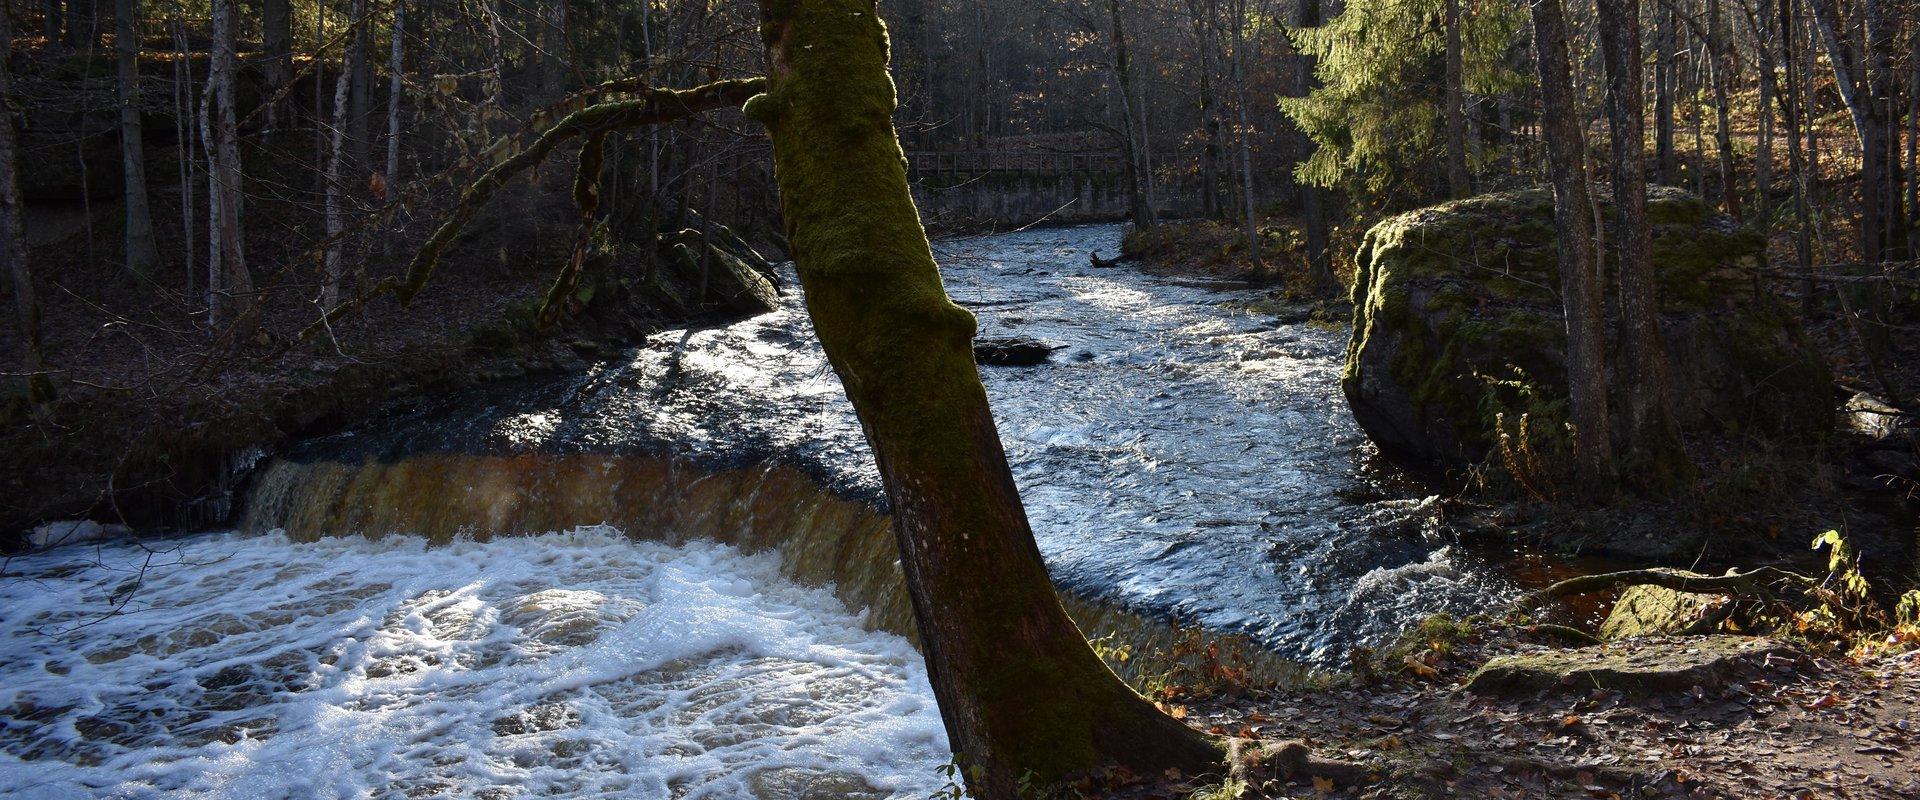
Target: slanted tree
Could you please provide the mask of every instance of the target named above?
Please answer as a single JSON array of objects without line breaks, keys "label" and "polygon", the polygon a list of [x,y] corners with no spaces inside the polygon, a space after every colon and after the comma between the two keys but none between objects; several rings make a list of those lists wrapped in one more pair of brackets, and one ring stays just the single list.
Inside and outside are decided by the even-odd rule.
[{"label": "slanted tree", "polygon": [[1542,126],[1548,150],[1548,171],[1554,194],[1555,226],[1567,343],[1566,370],[1574,435],[1575,469],[1584,499],[1599,500],[1611,495],[1615,474],[1607,398],[1607,382],[1601,288],[1594,249],[1595,225],[1584,160],[1586,148],[1571,77],[1567,28],[1560,0],[1533,0],[1531,5],[1542,110]]},{"label": "slanted tree", "polygon": [[124,262],[127,268],[142,275],[150,273],[158,264],[159,257],[148,198],[141,118],[141,95],[138,63],[140,48],[136,0],[115,0],[115,32],[116,74],[123,162],[124,225]]},{"label": "slanted tree", "polygon": [[1625,415],[1630,478],[1645,488],[1670,489],[1685,479],[1688,464],[1670,402],[1671,384],[1668,361],[1659,327],[1659,302],[1652,253],[1652,234],[1646,207],[1643,72],[1638,0],[1597,0],[1598,30],[1607,78],[1606,107],[1610,126],[1613,189],[1617,223],[1614,238],[1620,272],[1618,314],[1626,357],[1620,383]]},{"label": "slanted tree", "polygon": [[[586,215],[592,214],[602,149],[610,131],[666,122],[737,103],[769,132],[787,235],[815,331],[859,418],[880,470],[932,684],[972,794],[984,800],[1017,799],[1023,784],[1045,784],[1115,764],[1145,775],[1175,769],[1198,776],[1222,768],[1222,744],[1162,712],[1113,674],[1067,615],[1047,574],[1007,462],[972,354],[973,315],[948,299],[910,193],[903,154],[892,121],[897,96],[888,71],[888,39],[873,0],[764,0],[762,28],[770,78],[716,83],[685,91],[641,89],[619,80],[583,94],[630,92],[634,99],[598,103],[574,112],[477,179],[414,260],[403,283],[382,284],[405,303],[424,287],[439,255],[494,192],[570,138],[584,138],[575,195]],[[567,296],[578,258],[564,265],[547,297],[551,309]]]}]

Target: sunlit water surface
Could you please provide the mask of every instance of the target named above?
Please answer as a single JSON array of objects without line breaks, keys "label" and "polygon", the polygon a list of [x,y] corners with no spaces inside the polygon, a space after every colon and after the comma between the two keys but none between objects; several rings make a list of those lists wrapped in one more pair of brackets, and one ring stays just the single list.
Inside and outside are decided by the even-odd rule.
[{"label": "sunlit water surface", "polygon": [[934,767],[947,759],[946,738],[917,653],[898,636],[867,631],[828,592],[784,581],[769,556],[747,556],[718,544],[663,545],[633,541],[607,528],[428,548],[418,538],[336,539],[301,544],[278,537],[200,536],[151,554],[131,546],[74,547],[13,560],[8,571],[38,577],[0,581],[0,794],[8,797],[369,798],[473,797],[780,798],[923,797],[940,786]]},{"label": "sunlit water surface", "polygon": [[[597,530],[426,549],[416,541],[202,537],[164,555],[132,586],[143,552],[126,547],[60,551],[12,561],[0,598],[0,794],[53,797],[83,793],[225,797],[923,797],[939,787],[946,742],[918,657],[899,637],[867,631],[827,592],[786,582],[768,560],[709,544],[660,546]],[[1028,336],[1062,346],[1045,366],[983,368],[983,376],[1042,550],[1057,581],[1083,598],[1244,634],[1290,658],[1338,664],[1350,646],[1382,640],[1428,612],[1480,610],[1513,594],[1510,580],[1438,538],[1436,505],[1378,472],[1336,386],[1346,332],[1337,325],[1280,322],[1252,289],[1227,290],[1087,264],[1087,250],[1115,251],[1119,227],[1088,226],[944,241],[938,248],[952,296],[979,314],[983,336]],[[305,444],[291,455],[353,463],[435,453],[668,453],[727,466],[772,461],[799,466],[843,494],[879,500],[876,475],[858,426],[791,290],[781,310],[719,328],[665,332],[629,355],[572,377],[534,379],[426,403],[385,422]],[[127,613],[100,619],[112,600],[132,591]]]}]

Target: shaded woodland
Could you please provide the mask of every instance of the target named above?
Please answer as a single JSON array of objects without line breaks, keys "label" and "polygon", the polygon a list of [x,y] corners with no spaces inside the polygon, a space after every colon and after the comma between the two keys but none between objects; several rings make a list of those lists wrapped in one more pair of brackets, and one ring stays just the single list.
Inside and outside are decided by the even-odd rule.
[{"label": "shaded woodland", "polygon": [[[773,311],[796,290],[872,452],[919,646],[955,759],[946,771],[954,797],[1450,796],[1456,792],[1738,797],[1797,792],[1801,771],[1863,780],[1873,796],[1909,796],[1914,739],[1901,722],[1920,700],[1920,591],[1913,590],[1920,459],[1920,7],[1907,0],[1069,0],[765,0],[761,3],[382,0],[8,2],[1,17],[0,239],[14,324],[0,338],[1,527],[25,545],[40,522],[85,517],[152,533],[230,525],[260,463],[301,438],[337,432],[433,396],[611,361],[651,333]],[[1384,484],[1420,486],[1439,510],[1433,533],[1469,546],[1547,554],[1554,566],[1518,579],[1531,593],[1467,622],[1435,617],[1390,646],[1355,649],[1345,673],[1282,688],[1196,635],[1168,640],[1170,667],[1144,678],[1121,667],[1131,651],[1088,640],[1050,580],[977,365],[1010,353],[977,349],[977,313],[950,300],[927,235],[1028,229],[1062,216],[1126,223],[1119,257],[1088,253],[1086,270],[1137,269],[1199,284],[1266,290],[1245,313],[1351,330],[1340,385]],[[1766,762],[1765,780],[1703,784],[1674,761],[1631,767],[1616,754],[1655,746],[1636,737],[1588,747],[1583,718],[1671,726],[1710,693],[1734,707],[1698,711],[1707,732],[1753,731],[1755,705],[1778,704],[1797,733],[1822,730],[1829,707],[1859,712],[1860,748]],[[956,192],[1019,193],[1044,178],[1079,193],[1051,212],[930,213]],[[1527,698],[1572,687],[1557,725],[1523,718]],[[1465,739],[1431,736],[1427,704],[1458,714]],[[1495,758],[1517,730],[1553,751]],[[1012,342],[1031,367],[1052,357],[1044,342]],[[1838,696],[1884,689],[1892,711]],[[1288,703],[1320,707],[1329,721],[1292,719]],[[1610,600],[1604,628],[1580,597]]]}]

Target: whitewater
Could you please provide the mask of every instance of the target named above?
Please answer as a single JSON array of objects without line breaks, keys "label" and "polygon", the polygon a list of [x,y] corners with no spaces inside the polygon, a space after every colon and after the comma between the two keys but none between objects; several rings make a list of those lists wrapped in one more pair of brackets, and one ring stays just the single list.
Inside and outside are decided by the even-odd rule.
[{"label": "whitewater", "polygon": [[417,798],[421,797],[826,798],[925,797],[945,784],[936,769],[949,759],[946,738],[919,654],[902,637],[868,630],[827,590],[799,586],[779,576],[777,558],[704,542],[672,545],[635,541],[606,527],[429,548],[420,538],[333,538],[310,543],[223,533],[166,542],[153,551],[134,544],[80,545],[10,559],[0,592],[0,793],[15,798]]}]

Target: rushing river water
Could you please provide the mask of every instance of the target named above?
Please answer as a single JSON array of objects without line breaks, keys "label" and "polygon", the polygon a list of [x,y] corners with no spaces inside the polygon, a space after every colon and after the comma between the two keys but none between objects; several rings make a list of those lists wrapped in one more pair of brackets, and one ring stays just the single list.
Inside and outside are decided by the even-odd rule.
[{"label": "rushing river water", "polygon": [[[767,557],[705,542],[633,543],[599,529],[428,549],[402,539],[298,542],[279,536],[213,535],[164,553],[132,584],[148,554],[131,546],[57,551],[11,562],[0,614],[0,792],[69,796],[71,787],[135,796],[175,790],[207,796],[512,796],[755,797],[924,796],[935,788],[946,741],[916,656],[902,638],[873,630],[825,591],[798,585]],[[1060,346],[1049,364],[981,370],[1041,548],[1062,588],[1096,603],[1242,634],[1287,657],[1324,664],[1434,611],[1475,611],[1512,594],[1511,582],[1437,538],[1435,506],[1377,473],[1336,385],[1346,333],[1334,326],[1280,322],[1255,293],[1088,265],[1086,251],[1117,248],[1118,226],[1088,226],[949,240],[938,247],[951,295],[980,315],[982,336],[1026,336]],[[877,479],[858,426],[791,290],[781,310],[719,328],[665,332],[629,355],[572,377],[531,380],[425,404],[375,425],[305,444],[288,458],[350,465],[456,455],[575,457],[562,484],[588,472],[577,459],[666,454],[718,470],[772,462],[798,469],[843,497],[878,501]],[[467,509],[510,493],[486,477],[422,497],[384,489],[379,504]],[[368,492],[302,500],[348,534]],[[600,460],[601,499],[634,496],[633,478]],[[315,473],[287,470],[275,491],[298,494]],[[510,478],[552,462],[509,461]],[[99,618],[121,596],[129,613]],[[550,500],[520,487],[520,505]],[[395,472],[362,480],[392,486]]]}]

